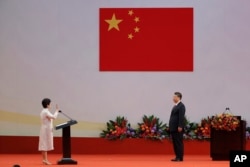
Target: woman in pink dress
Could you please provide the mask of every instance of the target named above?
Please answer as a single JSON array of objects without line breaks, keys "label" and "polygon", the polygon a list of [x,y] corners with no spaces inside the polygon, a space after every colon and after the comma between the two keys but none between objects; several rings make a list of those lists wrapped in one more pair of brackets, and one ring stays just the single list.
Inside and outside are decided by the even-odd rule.
[{"label": "woman in pink dress", "polygon": [[42,100],[42,103],[43,109],[40,114],[41,122],[41,126],[39,138],[39,151],[41,151],[42,152],[43,164],[48,165],[52,164],[48,161],[47,155],[47,151],[53,150],[54,149],[53,140],[53,119],[56,119],[58,114],[59,108],[58,110],[58,105],[56,105],[56,110],[54,114],[52,114],[49,110],[51,107],[51,100],[47,98],[46,98]]}]

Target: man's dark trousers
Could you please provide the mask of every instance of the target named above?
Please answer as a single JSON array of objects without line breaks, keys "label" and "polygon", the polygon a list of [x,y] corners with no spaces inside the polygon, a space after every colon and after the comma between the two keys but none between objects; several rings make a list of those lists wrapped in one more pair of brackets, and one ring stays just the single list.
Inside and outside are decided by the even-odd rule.
[{"label": "man's dark trousers", "polygon": [[176,158],[183,159],[184,150],[183,139],[183,132],[182,132],[174,131],[176,132],[171,132],[172,140],[174,148],[174,153],[175,151]]}]

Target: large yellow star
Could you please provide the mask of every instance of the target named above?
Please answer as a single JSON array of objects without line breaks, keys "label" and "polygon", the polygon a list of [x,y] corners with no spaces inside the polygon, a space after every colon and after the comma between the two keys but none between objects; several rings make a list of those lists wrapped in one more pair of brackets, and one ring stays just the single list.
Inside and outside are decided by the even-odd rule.
[{"label": "large yellow star", "polygon": [[114,28],[115,29],[119,31],[119,27],[118,24],[124,20],[120,20],[116,19],[116,18],[115,14],[113,14],[111,19],[109,20],[105,20],[105,23],[106,21],[109,25],[108,31],[109,31]]}]

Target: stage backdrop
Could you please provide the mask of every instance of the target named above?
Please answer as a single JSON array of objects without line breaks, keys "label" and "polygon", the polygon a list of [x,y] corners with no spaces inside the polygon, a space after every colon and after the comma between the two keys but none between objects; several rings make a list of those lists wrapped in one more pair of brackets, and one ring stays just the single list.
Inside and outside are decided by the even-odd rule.
[{"label": "stage backdrop", "polygon": [[[98,137],[101,130],[105,128],[105,122],[118,116],[125,116],[134,127],[139,122],[144,114],[149,115],[153,114],[160,117],[162,121],[167,123],[173,103],[172,96],[175,91],[183,92],[183,101],[186,105],[186,114],[189,119],[198,122],[202,118],[217,113],[223,112],[226,107],[230,107],[233,114],[240,115],[249,122],[250,118],[249,106],[250,96],[250,46],[250,24],[249,20],[250,12],[250,0],[211,0],[207,1],[187,0],[128,0],[124,1],[110,0],[10,0],[0,0],[0,135],[27,136],[37,136],[39,132],[40,121],[39,116],[41,109],[41,100],[45,97],[51,98],[53,105],[59,104],[61,110],[79,122],[78,124],[72,127],[72,134],[76,137]],[[182,72],[99,72],[99,8],[169,8],[173,7],[188,7],[193,8],[194,20],[194,50],[193,71]],[[58,124],[68,120],[61,114],[54,124]],[[54,135],[61,136],[61,131],[56,131]]]}]

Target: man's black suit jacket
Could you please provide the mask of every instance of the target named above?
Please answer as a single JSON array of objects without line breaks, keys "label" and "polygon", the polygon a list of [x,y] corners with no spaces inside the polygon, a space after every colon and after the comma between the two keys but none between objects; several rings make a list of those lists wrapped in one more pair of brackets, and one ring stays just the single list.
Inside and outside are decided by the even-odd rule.
[{"label": "man's black suit jacket", "polygon": [[175,106],[174,106],[171,112],[169,123],[169,128],[170,132],[176,132],[178,131],[178,127],[182,127],[184,130],[184,123],[185,109],[185,105],[181,102],[180,102]]}]

